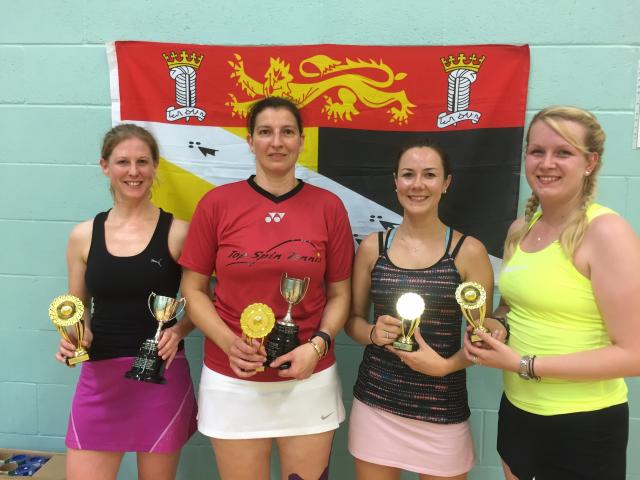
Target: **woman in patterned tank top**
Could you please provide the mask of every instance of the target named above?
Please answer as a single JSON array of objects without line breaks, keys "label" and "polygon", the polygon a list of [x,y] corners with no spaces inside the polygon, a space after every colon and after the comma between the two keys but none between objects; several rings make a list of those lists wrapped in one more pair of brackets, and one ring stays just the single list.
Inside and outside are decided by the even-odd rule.
[{"label": "woman in patterned tank top", "polygon": [[[455,289],[462,281],[476,281],[485,287],[490,309],[493,289],[493,273],[485,247],[475,238],[467,237],[445,225],[439,218],[438,205],[452,181],[447,154],[431,141],[422,141],[406,147],[399,156],[394,175],[397,197],[404,211],[402,224],[389,232],[369,235],[360,246],[354,263],[351,315],[345,329],[352,338],[366,347],[355,387],[349,434],[349,450],[355,458],[357,479],[398,479],[402,470],[419,473],[422,480],[439,478],[464,479],[475,461],[469,424],[465,369],[470,364],[461,348],[461,313],[455,298]],[[397,351],[392,345],[402,331],[395,310],[396,300],[404,292],[414,292],[423,297],[426,307],[414,336],[419,348],[413,352]],[[507,333],[498,321],[486,324],[497,338],[504,339]],[[373,325],[368,322],[371,302],[374,306]]]}]

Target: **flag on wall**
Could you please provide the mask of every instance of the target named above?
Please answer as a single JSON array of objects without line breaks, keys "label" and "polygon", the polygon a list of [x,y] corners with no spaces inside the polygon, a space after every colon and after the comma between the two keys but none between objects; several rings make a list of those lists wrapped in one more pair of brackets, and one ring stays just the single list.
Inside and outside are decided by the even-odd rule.
[{"label": "flag on wall", "polygon": [[439,142],[450,155],[454,179],[440,206],[441,218],[448,224],[483,241],[492,256],[500,257],[507,228],[516,216],[529,65],[528,46],[485,45],[410,47],[334,45],[268,46],[218,46],[120,41],[107,44],[110,73],[113,124],[132,121],[151,130],[159,141],[162,156],[153,202],[188,221],[200,196],[217,185],[248,178],[254,171],[254,159],[246,143],[246,116],[251,103],[266,96],[283,96],[300,105],[305,125],[305,142],[296,173],[297,177],[337,193],[347,207],[355,239],[400,222],[402,212],[394,194],[392,172],[398,150],[412,139],[427,137]]}]

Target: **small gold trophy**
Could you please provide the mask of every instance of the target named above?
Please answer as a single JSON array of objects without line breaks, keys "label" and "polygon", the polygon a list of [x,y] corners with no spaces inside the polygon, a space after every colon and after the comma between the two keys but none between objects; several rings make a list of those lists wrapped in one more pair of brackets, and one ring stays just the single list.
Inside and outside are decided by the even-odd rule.
[{"label": "small gold trophy", "polygon": [[[73,366],[78,363],[85,361],[89,359],[89,354],[82,345],[84,334],[84,322],[81,320],[84,312],[84,306],[80,298],[69,294],[56,297],[51,303],[49,309],[49,317],[63,338],[67,341],[71,343],[76,347],[73,357],[68,357],[65,361],[68,366]],[[74,327],[76,340],[75,343],[71,338],[67,329],[69,327]]]},{"label": "small gold trophy", "polygon": [[[273,334],[269,338],[266,345],[267,359],[265,366],[270,365],[276,358],[289,352],[296,348],[299,344],[298,334],[299,326],[295,324],[291,315],[292,306],[300,303],[306,294],[310,281],[309,276],[301,279],[289,277],[287,273],[283,273],[281,277],[280,286],[280,292],[282,296],[288,304],[288,309],[286,315],[281,319],[277,321]],[[290,362],[286,362],[277,368],[282,370],[290,368]]]},{"label": "small gold trophy", "polygon": [[[255,303],[246,307],[243,311],[240,318],[240,323],[244,339],[248,345],[252,345],[253,339],[260,339],[260,345],[262,345],[266,336],[271,332],[275,324],[275,317],[271,308],[265,304],[259,303]],[[264,365],[256,369],[257,372],[264,371]]]},{"label": "small gold trophy", "polygon": [[402,333],[393,344],[394,348],[405,351],[414,351],[418,349],[418,345],[412,339],[414,332],[420,323],[421,316],[425,308],[425,303],[422,297],[415,293],[406,293],[401,295],[396,304],[396,309],[401,319],[401,325]]},{"label": "small gold trophy", "polygon": [[[483,286],[476,282],[464,282],[458,286],[455,293],[456,299],[460,306],[464,317],[473,328],[470,338],[473,343],[481,340],[477,334],[478,330],[485,333],[489,331],[483,324],[486,313],[486,292]],[[474,318],[473,313],[477,309],[477,318]]]}]

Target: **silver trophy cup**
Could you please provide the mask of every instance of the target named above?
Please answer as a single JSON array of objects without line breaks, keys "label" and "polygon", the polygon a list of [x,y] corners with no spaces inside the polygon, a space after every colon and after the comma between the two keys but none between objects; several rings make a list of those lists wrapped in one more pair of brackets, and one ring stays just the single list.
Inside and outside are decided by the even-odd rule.
[{"label": "silver trophy cup", "polygon": [[146,339],[140,348],[131,369],[124,374],[126,378],[153,383],[164,384],[166,381],[162,374],[164,370],[165,362],[158,354],[158,343],[161,333],[164,324],[177,316],[184,310],[186,303],[186,298],[177,299],[172,297],[158,295],[153,292],[149,295],[148,302],[149,310],[153,316],[158,322],[158,327],[153,338]]}]

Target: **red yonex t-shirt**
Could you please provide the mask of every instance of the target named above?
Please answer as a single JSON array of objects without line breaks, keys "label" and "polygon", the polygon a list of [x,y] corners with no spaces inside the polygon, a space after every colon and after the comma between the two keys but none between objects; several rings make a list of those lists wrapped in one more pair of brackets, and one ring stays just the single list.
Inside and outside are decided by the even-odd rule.
[{"label": "red yonex t-shirt", "polygon": [[[179,262],[183,267],[205,275],[217,274],[213,301],[219,316],[237,335],[241,335],[239,319],[244,308],[253,303],[264,303],[271,307],[277,319],[283,318],[287,310],[287,304],[280,294],[280,280],[283,273],[296,278],[310,277],[309,288],[303,300],[292,308],[292,317],[299,328],[299,341],[306,342],[319,326],[326,301],[325,284],[345,280],[350,276],[354,251],[353,238],[346,210],[338,197],[329,191],[301,182],[289,193],[277,198],[260,188],[252,179],[216,187],[201,199],[194,214]],[[227,376],[235,376],[229,365],[227,355],[208,338],[205,342],[205,365],[211,369]],[[253,381],[281,381],[276,369],[267,369],[250,378]],[[321,371],[334,363],[335,358],[332,351],[318,363],[315,371]]]}]

